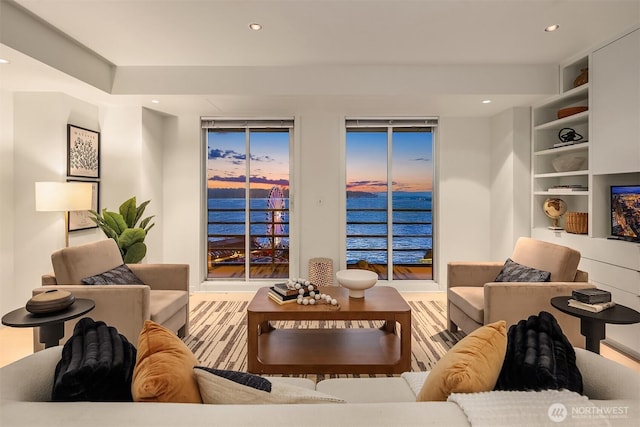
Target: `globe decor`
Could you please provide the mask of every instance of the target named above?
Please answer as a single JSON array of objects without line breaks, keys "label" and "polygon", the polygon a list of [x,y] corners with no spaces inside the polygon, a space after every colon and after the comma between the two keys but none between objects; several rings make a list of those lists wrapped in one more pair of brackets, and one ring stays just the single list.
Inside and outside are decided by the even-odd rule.
[{"label": "globe decor", "polygon": [[567,206],[563,199],[556,198],[549,198],[544,201],[543,206],[543,211],[548,217],[552,219],[552,225],[547,228],[554,230],[564,230],[558,224],[559,219],[565,214],[567,210]]},{"label": "globe decor", "polygon": [[149,221],[155,216],[150,216],[141,220],[144,211],[150,200],[145,201],[136,207],[136,197],[134,196],[123,203],[119,208],[119,213],[102,210],[102,215],[95,211],[90,210],[90,219],[98,225],[107,237],[115,240],[119,247],[125,263],[138,263],[143,259],[146,254],[147,248],[144,242],[147,232],[156,224]]}]

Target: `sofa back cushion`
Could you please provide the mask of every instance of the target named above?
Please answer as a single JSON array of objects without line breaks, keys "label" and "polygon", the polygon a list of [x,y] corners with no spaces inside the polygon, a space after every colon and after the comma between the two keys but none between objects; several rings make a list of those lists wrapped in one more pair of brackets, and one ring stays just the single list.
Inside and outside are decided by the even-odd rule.
[{"label": "sofa back cushion", "polygon": [[574,281],[581,255],[578,251],[564,246],[525,237],[520,237],[516,243],[511,259],[517,263],[540,270],[546,271],[551,273],[550,282]]},{"label": "sofa back cushion", "polygon": [[58,284],[81,284],[82,279],[109,271],[123,264],[122,256],[116,242],[112,239],[107,239],[99,241],[72,247],[65,248],[57,251],[52,254],[51,258],[56,280]]}]

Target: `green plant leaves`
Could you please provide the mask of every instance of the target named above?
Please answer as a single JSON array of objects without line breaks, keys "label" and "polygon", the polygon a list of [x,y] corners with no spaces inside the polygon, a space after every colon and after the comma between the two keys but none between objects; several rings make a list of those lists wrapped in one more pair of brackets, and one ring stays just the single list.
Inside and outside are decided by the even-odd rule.
[{"label": "green plant leaves", "polygon": [[119,237],[119,246],[126,250],[130,247],[139,242],[143,242],[146,236],[146,232],[140,228],[127,228]]},{"label": "green plant leaves", "polygon": [[124,257],[124,263],[139,263],[143,259],[146,254],[147,248],[145,244],[141,242],[137,242],[127,249],[126,253]]},{"label": "green plant leaves", "polygon": [[107,237],[115,240],[119,247],[123,256],[125,263],[137,263],[141,261],[146,254],[147,247],[143,242],[147,233],[155,224],[150,222],[154,215],[144,218],[141,222],[139,227],[136,227],[150,201],[149,199],[136,207],[136,197],[134,196],[120,205],[119,209],[119,213],[102,210],[102,215],[92,210],[88,211],[91,215],[90,219],[99,226]]}]

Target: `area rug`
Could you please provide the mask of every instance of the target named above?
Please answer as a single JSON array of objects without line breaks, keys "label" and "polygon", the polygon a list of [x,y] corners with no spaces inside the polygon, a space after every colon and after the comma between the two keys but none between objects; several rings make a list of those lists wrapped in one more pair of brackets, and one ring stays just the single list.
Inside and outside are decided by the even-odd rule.
[{"label": "area rug", "polygon": [[[201,365],[219,369],[225,369],[243,371],[247,371],[247,341],[246,328],[247,322],[246,311],[249,301],[204,301],[191,308],[190,325],[190,334],[185,338],[185,342],[198,359]],[[445,303],[438,301],[407,301],[412,310],[412,361],[411,365],[412,371],[427,371],[465,334],[461,332],[451,333],[446,329],[446,310]],[[368,328],[378,328],[382,323],[378,321],[285,321],[280,322],[272,322],[275,327],[300,328],[335,328],[339,327]],[[311,374],[302,376],[318,381],[327,378],[394,376],[392,375],[360,374],[351,375],[342,374]]]}]

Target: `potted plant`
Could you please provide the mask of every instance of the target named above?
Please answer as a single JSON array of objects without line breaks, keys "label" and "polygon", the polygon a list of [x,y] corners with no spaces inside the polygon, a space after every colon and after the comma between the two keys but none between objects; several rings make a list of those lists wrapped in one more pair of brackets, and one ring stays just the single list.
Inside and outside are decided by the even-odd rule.
[{"label": "potted plant", "polygon": [[[150,200],[145,201],[138,206],[136,204],[136,197],[134,196],[123,203],[119,208],[119,213],[107,211],[107,209],[103,209],[101,214],[92,210],[89,211],[91,215],[90,219],[100,227],[107,237],[114,239],[119,247],[125,263],[138,263],[143,259],[146,254],[147,248],[144,242],[147,232],[156,224],[149,221],[155,216],[150,216],[141,220],[144,211]],[[140,220],[139,226],[137,225]]]}]

